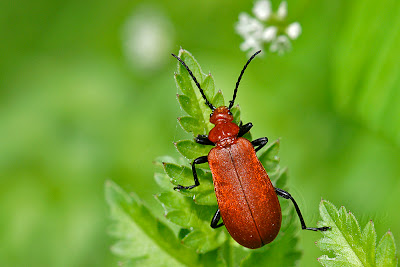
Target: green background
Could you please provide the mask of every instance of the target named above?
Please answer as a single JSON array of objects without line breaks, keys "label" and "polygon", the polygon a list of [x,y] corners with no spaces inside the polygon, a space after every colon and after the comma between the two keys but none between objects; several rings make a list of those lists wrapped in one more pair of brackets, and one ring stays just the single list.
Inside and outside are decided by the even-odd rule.
[{"label": "green background", "polygon": [[[240,12],[251,13],[253,2],[210,1],[58,1],[41,0],[37,1],[0,1],[0,8],[0,227],[0,266],[115,266],[117,259],[108,251],[112,241],[106,234],[110,221],[103,191],[104,181],[111,178],[129,191],[135,191],[152,207],[155,214],[162,216],[162,209],[152,196],[159,191],[153,179],[154,167],[152,161],[160,155],[177,155],[172,142],[185,137],[175,118],[183,114],[176,101],[177,91],[173,77],[177,61],[169,55],[182,47],[190,51],[200,63],[204,72],[213,74],[217,87],[229,97],[247,55],[238,49],[242,39],[233,31]],[[299,204],[308,225],[314,226],[318,219],[318,205],[321,198],[329,200],[337,206],[344,205],[359,218],[362,228],[371,218],[375,223],[379,239],[389,228],[394,234],[396,243],[400,245],[400,215],[398,206],[400,199],[400,13],[400,2],[393,0],[378,2],[370,0],[342,1],[315,1],[301,0],[288,2],[288,21],[300,21],[303,32],[288,54],[279,56],[268,53],[252,62],[242,81],[237,100],[242,109],[242,120],[253,123],[253,137],[267,136],[271,140],[281,137],[281,165],[289,167],[289,189]],[[144,19],[142,27],[147,27],[146,18],[156,18],[164,34],[157,45],[136,58],[127,56],[125,48],[127,19],[134,17]],[[322,235],[312,232],[300,232],[303,258],[299,266],[318,266],[316,258],[323,254],[313,244]],[[280,2],[272,1],[275,10]]]}]

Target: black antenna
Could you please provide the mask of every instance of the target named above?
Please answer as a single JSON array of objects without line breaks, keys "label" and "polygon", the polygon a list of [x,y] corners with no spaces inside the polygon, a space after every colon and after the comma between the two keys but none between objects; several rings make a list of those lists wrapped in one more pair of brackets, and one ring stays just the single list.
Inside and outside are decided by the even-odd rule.
[{"label": "black antenna", "polygon": [[259,50],[250,57],[250,58],[244,66],[242,70],[236,83],[236,86],[234,90],[233,98],[230,102],[229,100],[230,105],[229,106],[229,110],[233,107],[234,103],[236,97],[239,84],[244,73],[244,72],[249,64],[254,58],[255,56],[261,52],[261,50]]},{"label": "black antenna", "polygon": [[176,54],[170,54],[174,57],[185,67],[192,78],[199,89],[202,96],[205,100],[207,106],[213,111],[215,110],[215,108],[207,99],[202,88],[201,89],[200,85],[195,77],[192,72],[182,59],[175,55]]}]

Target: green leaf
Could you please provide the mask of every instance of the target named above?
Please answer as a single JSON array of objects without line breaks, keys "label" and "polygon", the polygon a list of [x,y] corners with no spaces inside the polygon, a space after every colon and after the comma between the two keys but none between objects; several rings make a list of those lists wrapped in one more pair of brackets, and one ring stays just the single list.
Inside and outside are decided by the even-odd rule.
[{"label": "green leaf", "polygon": [[261,162],[270,176],[271,176],[276,172],[277,172],[279,168],[278,169],[280,159],[278,156],[279,148],[280,144],[280,140],[278,139],[270,144],[264,152],[259,157],[260,162]]},{"label": "green leaf", "polygon": [[[203,89],[205,94],[207,98],[208,99],[210,100],[214,98],[215,90],[215,83],[213,78],[211,74],[208,74],[205,78],[203,82],[201,84],[201,88]],[[214,106],[216,105],[215,102],[211,102],[215,105]]]},{"label": "green leaf", "polygon": [[[185,106],[181,106],[188,114],[198,120],[200,124],[205,130],[208,133],[212,126],[209,122],[209,115],[211,111],[209,107],[206,104],[199,90],[193,81],[190,75],[180,62],[177,62],[178,66],[178,74],[175,74],[175,78],[177,86],[188,99],[185,99]],[[211,101],[214,95],[215,87],[214,81],[211,75],[207,75],[202,72],[200,66],[191,54],[187,51],[181,48],[179,52],[179,57],[186,63],[201,86],[208,100]],[[193,132],[194,136],[200,134],[204,134],[204,129],[200,132]],[[190,103],[191,107],[187,107],[186,103]]]},{"label": "green leaf", "polygon": [[[196,144],[191,138],[174,143],[177,149],[183,157],[176,158],[166,157],[157,158],[155,162],[157,170],[154,176],[157,184],[165,191],[155,196],[164,209],[165,218],[176,228],[177,235],[166,225],[157,220],[141,202],[135,194],[128,195],[121,189],[111,182],[107,182],[106,191],[107,199],[112,210],[113,217],[116,222],[111,234],[118,239],[111,251],[123,258],[123,263],[142,266],[246,266],[265,265],[271,262],[279,262],[283,266],[294,266],[301,254],[296,247],[298,242],[297,233],[299,229],[298,219],[290,202],[284,199],[280,199],[283,217],[281,230],[275,241],[257,250],[250,250],[242,247],[233,241],[224,227],[215,230],[210,227],[210,222],[218,208],[211,173],[207,164],[195,165],[200,185],[190,190],[175,190],[171,189],[178,184],[186,186],[194,184],[192,169],[190,165],[196,157],[206,156],[212,147]],[[207,134],[212,126],[209,122],[210,110],[204,103],[205,102],[185,68],[178,64],[178,70],[175,76],[176,84],[182,93],[177,96],[178,102],[187,115],[180,118],[179,122],[183,129],[195,136],[199,134]],[[220,91],[215,93],[215,85],[212,76],[203,74],[199,65],[192,55],[186,51],[181,49],[179,55],[187,64],[201,84],[207,98],[212,100],[212,104],[218,107],[224,105],[224,97]],[[280,140],[270,143],[260,157],[274,184],[282,188],[286,187],[287,175],[287,168],[280,169],[278,153]],[[231,109],[236,124],[240,122],[240,110],[238,105]],[[251,135],[246,133],[245,138],[251,139]]]},{"label": "green leaf", "polygon": [[[258,250],[248,250],[229,240],[224,242],[227,239],[211,234],[219,231],[223,233],[227,231],[214,230],[210,228],[210,221],[217,208],[216,201],[211,175],[207,164],[196,165],[200,186],[196,187],[191,190],[179,190],[180,192],[163,193],[157,197],[166,212],[166,218],[183,228],[178,234],[184,244],[191,247],[201,253],[217,248],[218,262],[223,266],[228,265],[237,266],[241,263],[245,266],[263,262],[281,262],[285,266],[293,266],[300,256],[300,252],[296,249],[297,239],[296,234],[299,228],[296,215],[292,206],[287,200],[282,200],[282,211],[284,216],[280,233],[275,241]],[[207,134],[212,126],[208,121],[210,112],[199,92],[195,90],[196,98],[188,93],[178,96],[178,100],[182,108],[190,116],[180,117],[180,124],[185,131],[190,132],[195,136],[199,134]],[[265,149],[260,158],[274,184],[278,185],[282,188],[286,187],[287,175],[287,169],[279,167],[279,157],[277,156],[279,148],[279,140],[273,142]],[[215,85],[211,75],[203,75],[200,68],[192,55],[187,54],[189,60],[183,59],[196,76],[199,75],[205,77],[201,84],[207,97],[215,107],[224,105],[224,98],[220,90],[214,94]],[[165,171],[174,185],[180,184],[186,186],[194,184],[193,175],[187,166],[175,164],[164,164]],[[191,140],[182,140],[175,143],[176,148],[183,156],[191,161],[199,156],[206,156],[212,147],[197,144]],[[239,105],[231,109],[236,124],[241,122]],[[185,81],[190,77],[180,65],[178,71],[178,78]],[[191,91],[181,86],[194,87],[193,82],[189,86],[188,82],[177,82],[182,92]],[[251,140],[251,135],[247,133],[244,137]],[[186,53],[181,50],[180,55]]]},{"label": "green leaf", "polygon": [[196,106],[192,104],[191,99],[185,95],[179,95],[179,94],[177,95],[178,101],[183,110],[189,115],[193,117],[195,117],[198,112],[199,112]]},{"label": "green leaf", "polygon": [[225,104],[224,98],[222,92],[219,90],[215,96],[213,97],[212,104],[216,107],[224,106]]},{"label": "green leaf", "polygon": [[[201,169],[196,168],[199,181],[201,181],[201,186],[196,187],[190,190],[183,189],[179,190],[183,195],[190,197],[198,204],[203,205],[216,205],[216,199],[215,197],[211,174],[209,171]],[[191,169],[185,166],[173,164],[169,164],[165,163],[164,168],[166,173],[170,178],[171,183],[175,185],[175,186],[180,185],[188,186],[194,184],[194,180],[193,175]]]},{"label": "green leaf", "polygon": [[178,88],[184,95],[190,99],[194,99],[196,96],[195,90],[194,89],[192,85],[191,78],[184,74],[184,75],[179,74],[175,74],[175,80]]},{"label": "green leaf", "polygon": [[397,262],[398,260],[396,256],[396,248],[395,241],[393,235],[389,230],[382,238],[377,248],[376,255],[376,266],[379,267],[384,267],[397,266]]},{"label": "green leaf", "polygon": [[190,231],[186,233],[182,240],[184,244],[195,249],[199,253],[204,253],[212,250],[222,245],[226,238],[224,231],[218,230],[210,230],[210,222],[212,217],[217,209],[216,203],[212,206],[198,206],[190,199],[174,192],[158,194],[157,197],[164,209],[166,218],[172,222],[186,229],[195,229],[194,231]]},{"label": "green leaf", "polygon": [[204,127],[202,127],[199,121],[195,118],[188,116],[184,116],[186,117],[180,117],[179,116],[178,121],[183,129],[187,132],[194,133],[200,133],[205,134],[204,129]]},{"label": "green leaf", "polygon": [[190,160],[192,160],[202,156],[207,156],[211,148],[210,146],[206,146],[193,142],[195,141],[187,140],[182,140],[177,142],[176,141],[175,145],[178,151],[185,157]]},{"label": "green leaf", "polygon": [[[110,230],[110,234],[119,240],[111,249],[113,253],[121,257],[128,262],[136,265],[159,266],[163,265],[182,266],[197,266],[198,256],[195,252],[181,245],[179,240],[175,236],[171,229],[152,215],[148,209],[133,192],[129,195],[114,183],[110,181],[106,181],[105,188],[106,199],[111,211],[111,216],[115,223]],[[157,257],[153,257],[156,253]]]},{"label": "green leaf", "polygon": [[335,258],[331,258],[326,255],[321,256],[318,260],[324,266],[397,266],[396,249],[393,237],[390,232],[386,233],[376,249],[376,233],[372,221],[368,222],[362,232],[359,226],[358,222],[354,215],[343,207],[337,210],[335,206],[328,201],[322,200],[320,204],[320,213],[322,220],[318,225],[331,227],[330,230],[323,232],[324,237],[317,242],[317,246],[322,250],[331,251],[335,254]]},{"label": "green leaf", "polygon": [[375,249],[376,245],[376,233],[374,227],[373,221],[369,221],[366,226],[365,226],[363,231],[361,241],[362,239],[362,244],[365,248],[367,261],[370,262],[375,262],[375,253],[373,253]]},{"label": "green leaf", "polygon": [[164,190],[167,191],[171,190],[172,187],[171,184],[169,176],[163,173],[155,173],[154,176],[154,178],[158,186]]}]

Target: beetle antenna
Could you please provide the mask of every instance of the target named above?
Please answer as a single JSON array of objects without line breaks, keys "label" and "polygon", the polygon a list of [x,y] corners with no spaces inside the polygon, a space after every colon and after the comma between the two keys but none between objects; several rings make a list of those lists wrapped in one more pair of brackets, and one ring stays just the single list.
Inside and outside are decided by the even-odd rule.
[{"label": "beetle antenna", "polygon": [[204,92],[199,83],[195,77],[192,72],[182,59],[175,55],[176,54],[170,54],[174,57],[185,67],[195,83],[199,89],[201,94],[205,101],[207,106],[213,111],[215,110],[215,107],[209,102],[204,93]]},{"label": "beetle antenna", "polygon": [[236,86],[234,90],[233,98],[230,102],[229,100],[229,110],[233,107],[234,103],[236,97],[239,84],[244,73],[244,72],[249,64],[254,58],[255,56],[261,52],[261,50],[259,50],[250,57],[250,58],[244,66],[242,70],[236,83]]}]

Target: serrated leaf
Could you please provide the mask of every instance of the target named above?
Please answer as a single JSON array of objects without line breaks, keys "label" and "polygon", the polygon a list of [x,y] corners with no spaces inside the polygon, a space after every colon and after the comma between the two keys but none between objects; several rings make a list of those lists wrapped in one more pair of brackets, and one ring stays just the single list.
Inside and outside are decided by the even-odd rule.
[{"label": "serrated leaf", "polygon": [[[168,264],[175,266],[181,266],[185,265],[196,266],[198,261],[198,255],[191,250],[181,245],[179,240],[175,236],[170,228],[156,219],[138,198],[135,194],[129,195],[114,183],[108,180],[105,185],[106,199],[111,211],[112,217],[115,222],[112,232],[112,235],[120,239],[112,249],[112,251],[132,262],[138,261],[149,266],[158,266]],[[152,257],[156,252],[158,257]]]},{"label": "serrated leaf", "polygon": [[241,111],[239,106],[238,105],[233,107],[232,106],[231,112],[234,118],[233,122],[238,125],[239,125],[240,121],[240,117]]},{"label": "serrated leaf", "polygon": [[[203,99],[199,89],[198,89],[187,70],[184,68],[180,62],[178,62],[178,74],[175,75],[178,86],[185,95],[190,99],[192,107],[192,116],[197,119],[208,132],[211,128],[211,124],[209,122],[209,115],[211,111],[207,105],[205,104],[205,100]],[[179,51],[179,55],[184,62],[185,62],[200,85],[204,84],[204,88],[202,87],[203,91],[206,96],[213,95],[214,93],[215,87],[213,78],[209,75],[205,75],[201,70],[200,66],[194,58],[188,51],[182,49]],[[211,98],[208,98],[209,101]]]},{"label": "serrated leaf", "polygon": [[[190,190],[186,189],[180,189],[179,192],[186,196],[193,198],[196,203],[202,205],[216,205],[216,200],[212,180],[211,173],[202,169],[197,169],[196,167],[199,181],[201,186],[196,187]],[[165,171],[171,179],[170,180],[172,184],[176,186],[178,185],[189,186],[194,184],[194,180],[191,168],[184,166],[173,164],[164,164]]]},{"label": "serrated leaf", "polygon": [[327,255],[324,255],[320,257],[319,256],[318,260],[323,266],[338,267],[350,267],[355,266],[350,263],[346,261],[347,260],[339,257],[333,259],[328,257]]},{"label": "serrated leaf", "polygon": [[276,172],[278,169],[279,162],[280,160],[278,156],[279,149],[280,143],[280,139],[273,141],[267,148],[259,157],[260,162],[262,163],[268,173],[272,176],[274,172]]},{"label": "serrated leaf", "polygon": [[215,96],[213,97],[212,104],[216,107],[225,106],[225,103],[223,95],[221,91],[219,90]]},{"label": "serrated leaf", "polygon": [[182,140],[177,142],[176,141],[175,145],[178,151],[186,158],[190,160],[192,160],[202,156],[207,156],[211,148],[210,146],[206,146],[193,142],[195,141],[187,140]]},{"label": "serrated leaf", "polygon": [[376,255],[376,266],[379,267],[393,267],[397,266],[396,248],[394,238],[391,232],[389,230],[381,239],[377,248]]},{"label": "serrated leaf", "polygon": [[196,252],[200,253],[204,253],[215,249],[223,244],[226,238],[224,232],[223,232],[219,230],[219,234],[210,238],[210,235],[206,235],[208,231],[205,231],[195,230],[191,232],[182,240],[184,244],[188,246],[196,249]]},{"label": "serrated leaf", "polygon": [[[322,220],[318,225],[331,227],[330,230],[322,232],[324,237],[317,242],[317,246],[322,250],[331,251],[335,254],[335,258],[330,258],[325,254],[317,260],[324,266],[378,266],[379,246],[378,249],[375,248],[376,238],[375,230],[372,221],[367,224],[362,232],[357,220],[351,212],[347,212],[345,207],[341,207],[338,211],[334,205],[327,201],[323,200],[320,204],[320,212]],[[396,249],[394,244],[394,240],[384,244],[381,255],[383,255],[381,259],[385,266],[396,266],[397,262],[395,256]],[[386,234],[381,240],[385,239]]]},{"label": "serrated leaf", "polygon": [[[201,87],[204,91],[205,94],[207,98],[208,99],[210,100],[214,98],[215,90],[215,83],[213,78],[211,74],[207,74],[203,82],[201,83]],[[217,105],[213,102],[212,102],[214,106]]]},{"label": "serrated leaf", "polygon": [[[194,89],[192,85],[191,79],[188,75],[184,74],[175,74],[175,79],[177,86],[184,95],[190,99],[194,99],[196,98],[196,94]],[[180,70],[183,68],[185,72],[187,70],[182,67],[184,66],[180,66],[179,69]]]},{"label": "serrated leaf", "polygon": [[[225,240],[225,234],[220,230],[214,230],[209,226],[212,218],[218,206],[197,206],[192,199],[182,196],[173,192],[158,194],[157,198],[162,204],[166,213],[165,216],[172,222],[184,228],[196,229],[193,231],[188,231],[182,241],[187,245],[194,248],[197,252],[204,253],[213,249],[221,245]],[[202,233],[202,237],[198,236],[193,241],[192,238],[192,233],[197,231]]]},{"label": "serrated leaf", "polygon": [[[235,266],[239,265],[245,256],[249,261],[254,260],[259,264],[259,259],[265,256],[264,260],[273,259],[278,259],[288,266],[292,265],[300,256],[299,252],[295,248],[297,241],[295,234],[299,228],[299,224],[293,224],[294,220],[298,220],[292,205],[287,200],[283,200],[282,210],[284,217],[282,223],[281,234],[277,236],[277,241],[265,246],[263,252],[258,254],[251,250],[245,249],[238,244],[227,241],[222,244],[225,239],[219,239],[215,234],[227,232],[219,229],[215,230],[210,228],[210,221],[217,208],[215,195],[210,172],[207,164],[196,165],[200,186],[187,190],[183,189],[178,192],[165,193],[158,196],[166,212],[166,218],[183,228],[179,232],[179,236],[184,244],[193,248],[203,256],[199,258],[209,261],[213,265],[223,265],[224,263]],[[194,90],[194,94],[182,87],[186,86],[196,89],[192,80],[190,87],[188,83],[190,76],[182,66],[178,65],[177,85],[185,95],[179,95],[178,100],[182,107],[189,115],[180,119],[180,124],[184,130],[191,132],[195,135],[208,133],[212,126],[209,122],[210,110],[205,104],[199,90]],[[181,50],[180,55],[192,71],[195,76],[204,77],[202,81],[198,79],[208,99],[216,107],[224,105],[224,98],[220,90],[214,95],[215,85],[212,76],[203,74],[199,65],[192,55],[188,54]],[[273,178],[275,183],[283,187],[286,183],[287,175],[286,169],[280,169],[277,155],[279,147],[278,140],[265,149],[263,163]],[[182,140],[175,143],[177,150],[191,162],[196,158],[207,155],[212,146],[199,145],[191,140]],[[193,175],[189,167],[176,165],[165,165],[165,170],[174,185],[180,184],[186,186],[194,184]],[[240,123],[240,110],[238,105],[231,109],[235,123]],[[250,133],[243,136],[251,140]],[[201,128],[207,132],[199,132]],[[211,248],[218,252],[210,252]],[[275,254],[275,250],[282,252]],[[211,212],[208,215],[204,211]],[[207,220],[203,220],[206,214]],[[283,240],[282,245],[278,245]],[[271,249],[272,253],[268,253]]]},{"label": "serrated leaf", "polygon": [[155,173],[154,176],[154,178],[158,186],[160,186],[160,188],[167,191],[171,190],[171,184],[169,176],[163,173]]},{"label": "serrated leaf", "polygon": [[199,116],[196,114],[199,114],[199,110],[197,109],[196,105],[193,105],[190,98],[188,96],[184,95],[177,95],[178,101],[183,110],[189,115],[193,117]]},{"label": "serrated leaf", "polygon": [[199,121],[195,118],[187,116],[183,117],[178,118],[179,123],[184,130],[189,133],[193,133],[195,135],[201,134],[205,134],[205,130],[204,127],[202,127]]},{"label": "serrated leaf", "polygon": [[166,163],[164,163],[164,169],[167,175],[172,179],[172,183],[175,185],[182,184],[192,184],[193,182],[193,177],[191,169],[185,166],[181,166],[176,164]]},{"label": "serrated leaf", "polygon": [[375,262],[375,253],[373,253],[375,249],[376,245],[376,233],[374,227],[373,221],[369,221],[365,227],[364,228],[362,235],[362,243],[365,248],[366,252],[367,261],[371,262]]},{"label": "serrated leaf", "polygon": [[275,187],[285,190],[286,190],[286,184],[288,177],[288,173],[287,175],[288,169],[286,168],[282,169],[278,168],[279,171],[273,173],[269,176],[271,180]]},{"label": "serrated leaf", "polygon": [[[183,60],[190,69],[200,84],[204,81],[205,75],[202,71],[200,66],[196,60],[189,51],[182,49],[180,49],[179,53],[179,57]],[[178,73],[181,74],[186,74],[187,70],[178,62],[177,61],[178,67]]]}]

